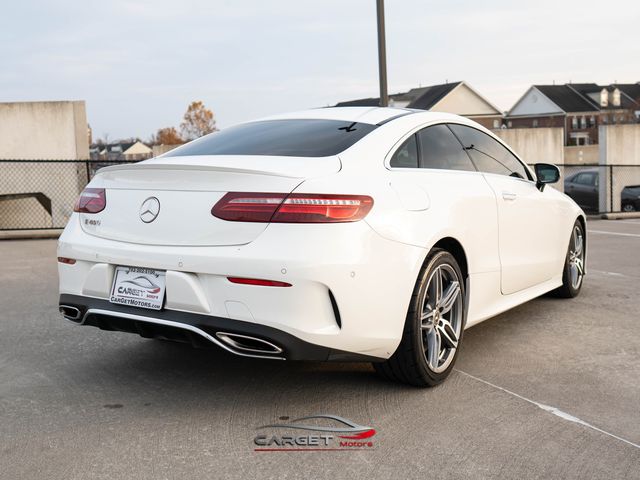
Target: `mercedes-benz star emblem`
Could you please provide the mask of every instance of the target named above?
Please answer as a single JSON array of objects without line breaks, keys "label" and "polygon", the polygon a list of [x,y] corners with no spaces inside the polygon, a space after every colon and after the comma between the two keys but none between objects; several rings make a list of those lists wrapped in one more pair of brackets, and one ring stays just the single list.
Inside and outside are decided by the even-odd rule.
[{"label": "mercedes-benz star emblem", "polygon": [[149,197],[141,204],[139,215],[141,220],[145,223],[150,223],[154,221],[158,216],[160,211],[160,204],[159,200],[155,197]]}]

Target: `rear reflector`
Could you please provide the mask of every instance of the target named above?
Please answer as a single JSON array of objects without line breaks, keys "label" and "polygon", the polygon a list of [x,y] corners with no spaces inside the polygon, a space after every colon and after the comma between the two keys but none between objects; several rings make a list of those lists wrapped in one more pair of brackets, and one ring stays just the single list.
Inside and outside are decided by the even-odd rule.
[{"label": "rear reflector", "polygon": [[232,283],[248,285],[266,286],[277,287],[291,287],[292,285],[288,283],[284,282],[268,280],[260,279],[249,278],[235,277],[227,277],[230,282]]},{"label": "rear reflector", "polygon": [[74,259],[63,257],[58,257],[57,259],[59,263],[67,264],[70,265],[74,265],[76,262],[76,260]]},{"label": "rear reflector", "polygon": [[84,213],[88,213],[92,214],[101,212],[106,206],[106,196],[105,189],[97,188],[85,188],[81,193],[74,207],[74,212]]},{"label": "rear reflector", "polygon": [[229,192],[212,207],[212,215],[225,220],[231,221],[285,223],[328,223],[351,222],[360,220],[366,216],[373,206],[373,200],[370,196],[354,195],[326,194],[292,194],[288,195],[275,193],[251,193]]}]

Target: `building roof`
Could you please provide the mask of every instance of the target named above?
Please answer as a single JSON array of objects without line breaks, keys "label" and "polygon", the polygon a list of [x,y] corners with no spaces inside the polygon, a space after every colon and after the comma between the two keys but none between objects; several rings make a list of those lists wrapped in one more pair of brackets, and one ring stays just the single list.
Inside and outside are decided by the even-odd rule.
[{"label": "building roof", "polygon": [[600,110],[602,110],[633,109],[636,103],[630,96],[624,95],[620,95],[620,105],[613,105],[610,100],[606,106],[601,106],[598,100],[594,99],[593,97],[599,98],[599,96],[603,89],[606,89],[610,96],[617,87],[620,92],[624,92],[619,88],[614,85],[606,86],[601,86],[594,83],[589,83],[587,84],[568,84],[568,86],[576,91],[593,104]]},{"label": "building roof", "polygon": [[140,155],[149,154],[153,151],[151,148],[139,141],[137,141],[128,148],[122,153],[125,155]]},{"label": "building roof", "polygon": [[637,103],[640,102],[640,82],[636,83],[628,84],[614,84],[611,86],[618,88],[622,92],[628,97],[633,100]]},{"label": "building roof", "polygon": [[591,112],[598,111],[599,107],[591,101],[586,98],[568,85],[533,85],[537,89],[547,97],[561,109],[565,112]]},{"label": "building roof", "polygon": [[441,100],[455,88],[463,82],[454,82],[409,90],[409,93],[414,92],[415,97],[408,106],[410,108],[415,108],[428,110]]},{"label": "building roof", "polygon": [[[397,102],[408,102],[405,108],[412,108],[425,110],[429,110],[433,107],[457,87],[465,82],[460,81],[411,89],[407,92],[393,94],[389,95],[390,101]],[[379,106],[379,97],[371,97],[360,99],[340,102],[335,105],[336,107],[353,106]],[[499,115],[499,110],[482,97],[472,89],[473,93],[493,108],[494,108]]]},{"label": "building roof", "polygon": [[[524,101],[528,99],[533,90],[537,90],[541,93],[559,109],[558,113],[562,112],[566,113],[595,112],[625,109],[640,109],[640,82],[633,84],[615,84],[604,86],[593,83],[572,83],[561,85],[534,85],[510,108],[509,116],[518,109],[514,116],[541,113],[534,110],[527,111],[531,106],[522,107]],[[608,92],[608,101],[606,106],[600,105],[600,96],[603,89]],[[614,105],[611,99],[616,88],[620,93],[620,105]]]}]

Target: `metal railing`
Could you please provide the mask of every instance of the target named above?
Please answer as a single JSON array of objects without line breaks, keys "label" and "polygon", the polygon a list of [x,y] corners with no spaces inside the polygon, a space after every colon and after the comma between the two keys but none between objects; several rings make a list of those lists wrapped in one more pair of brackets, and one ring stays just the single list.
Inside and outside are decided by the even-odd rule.
[{"label": "metal railing", "polygon": [[[110,165],[136,162],[126,161],[92,160],[0,160],[0,230],[53,229],[63,228],[71,215],[75,201],[79,193],[93,177],[100,168]],[[561,181],[553,187],[571,196],[588,214],[613,213],[624,211],[640,211],[640,165],[611,165],[584,164],[580,165],[559,165],[562,174]]]}]

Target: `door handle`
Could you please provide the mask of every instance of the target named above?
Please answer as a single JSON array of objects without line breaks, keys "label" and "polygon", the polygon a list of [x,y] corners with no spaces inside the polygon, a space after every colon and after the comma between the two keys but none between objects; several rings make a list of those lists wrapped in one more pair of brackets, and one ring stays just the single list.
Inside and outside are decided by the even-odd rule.
[{"label": "door handle", "polygon": [[503,190],[502,195],[503,199],[506,201],[512,201],[516,200],[517,196],[517,194],[512,192],[504,191]]}]

